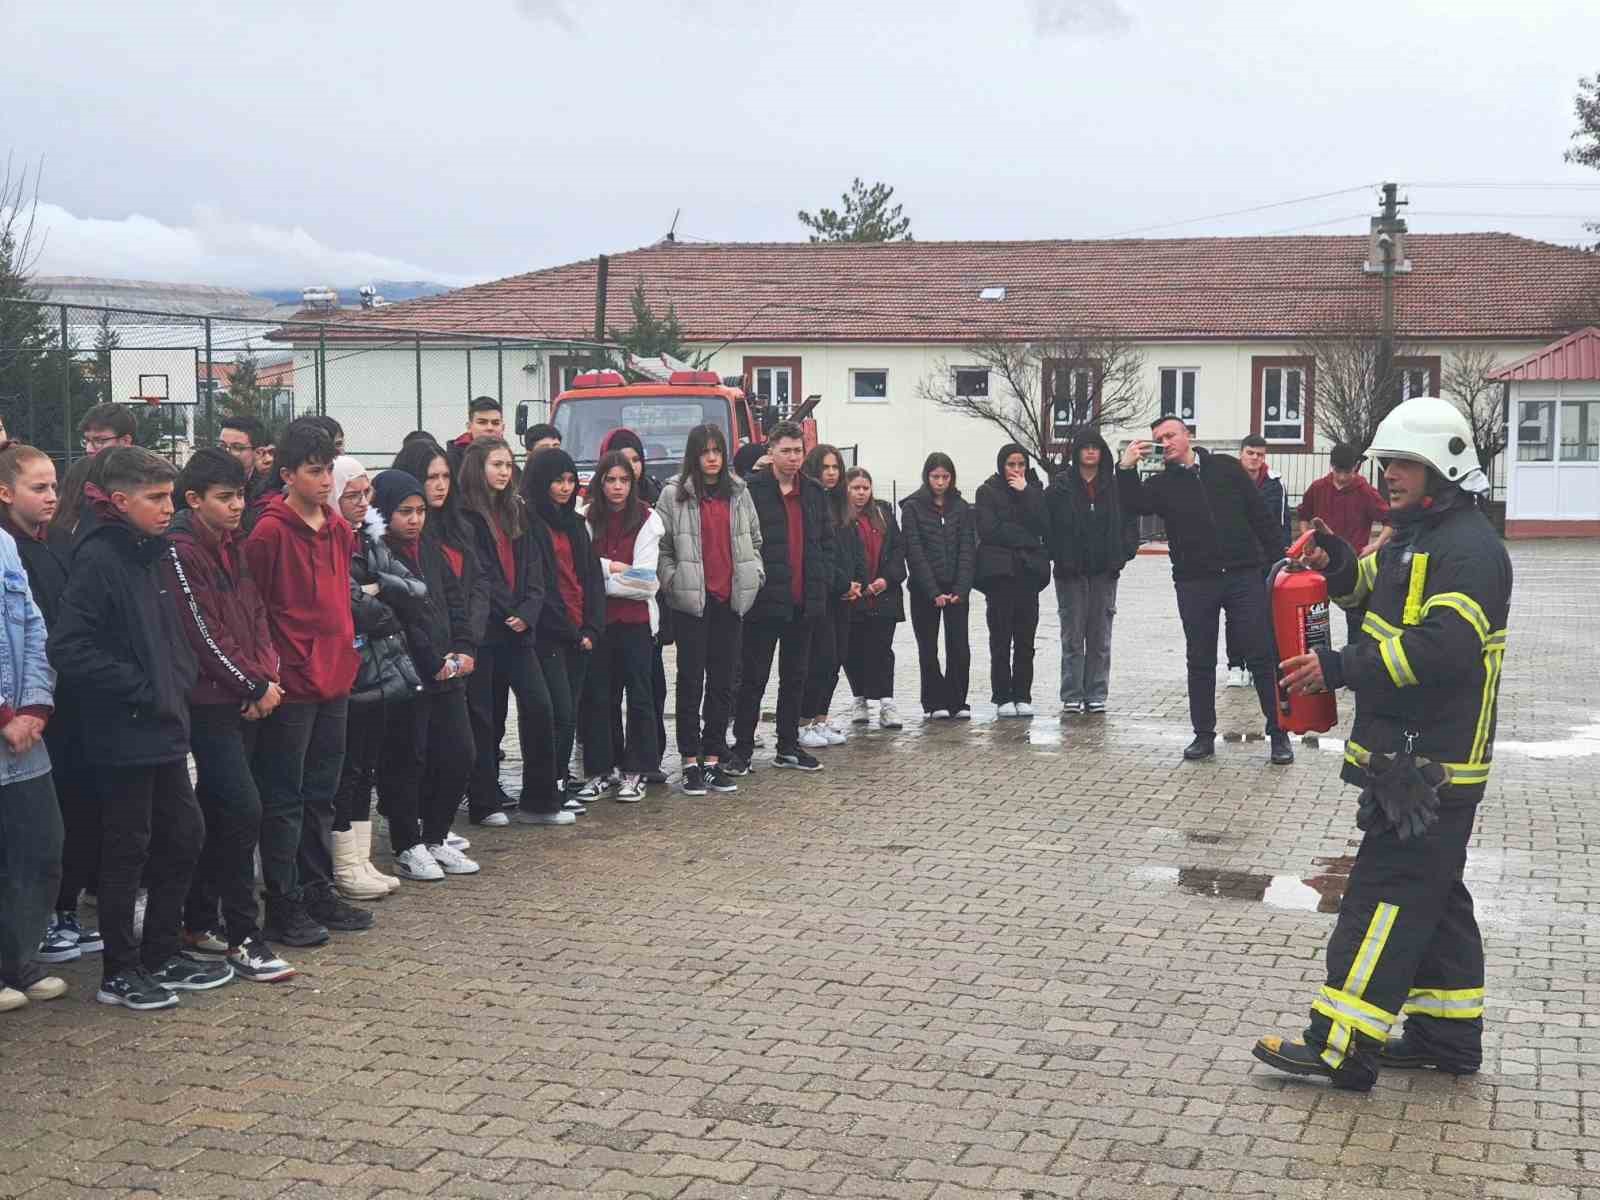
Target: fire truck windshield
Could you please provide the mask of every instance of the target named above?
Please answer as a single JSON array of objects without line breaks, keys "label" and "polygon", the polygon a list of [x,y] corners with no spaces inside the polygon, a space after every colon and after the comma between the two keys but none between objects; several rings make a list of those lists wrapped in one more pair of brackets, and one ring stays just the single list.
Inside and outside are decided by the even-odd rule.
[{"label": "fire truck windshield", "polygon": [[562,437],[562,447],[577,463],[596,463],[600,446],[607,433],[621,426],[638,433],[653,473],[680,465],[690,429],[705,422],[719,425],[726,435],[731,433],[729,403],[721,397],[665,394],[658,396],[582,396],[565,398],[557,407],[553,420]]}]

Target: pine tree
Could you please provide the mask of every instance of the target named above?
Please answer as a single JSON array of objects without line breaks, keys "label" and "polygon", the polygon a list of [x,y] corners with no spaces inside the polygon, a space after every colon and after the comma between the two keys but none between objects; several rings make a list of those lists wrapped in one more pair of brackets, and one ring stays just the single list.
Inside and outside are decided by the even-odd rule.
[{"label": "pine tree", "polygon": [[814,214],[802,209],[797,215],[802,224],[811,229],[810,242],[884,242],[913,240],[910,219],[902,216],[902,205],[889,206],[895,189],[879,181],[868,187],[858,177],[853,179],[850,190],[841,196],[842,212],[824,207]]}]

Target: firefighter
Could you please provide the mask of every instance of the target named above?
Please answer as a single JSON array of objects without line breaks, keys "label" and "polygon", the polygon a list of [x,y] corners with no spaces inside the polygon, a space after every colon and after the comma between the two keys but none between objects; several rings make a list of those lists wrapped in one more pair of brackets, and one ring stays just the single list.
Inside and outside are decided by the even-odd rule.
[{"label": "firefighter", "polygon": [[1477,463],[1468,422],[1454,404],[1432,396],[1402,402],[1380,424],[1368,453],[1380,461],[1388,483],[1394,535],[1387,545],[1362,557],[1320,523],[1306,564],[1325,573],[1335,604],[1362,613],[1361,636],[1338,652],[1326,647],[1282,662],[1283,685],[1293,694],[1348,687],[1355,695],[1355,718],[1340,778],[1362,789],[1357,818],[1363,837],[1326,954],[1328,979],[1315,1000],[1303,1040],[1264,1036],[1254,1047],[1255,1058],[1292,1074],[1328,1077],[1336,1087],[1366,1092],[1381,1068],[1434,1068],[1453,1075],[1470,1075],[1480,1068],[1484,982],[1483,945],[1463,873],[1475,812],[1489,778],[1512,580],[1509,555],[1477,504],[1488,484]]}]

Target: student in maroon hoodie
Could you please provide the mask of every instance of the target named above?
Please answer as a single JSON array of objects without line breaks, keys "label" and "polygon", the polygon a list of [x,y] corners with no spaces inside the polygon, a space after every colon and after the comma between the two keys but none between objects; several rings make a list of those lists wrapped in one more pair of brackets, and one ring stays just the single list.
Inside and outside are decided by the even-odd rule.
[{"label": "student in maroon hoodie", "polygon": [[263,808],[260,848],[266,895],[265,937],[290,946],[318,945],[327,940],[329,928],[347,930],[371,927],[371,914],[347,904],[335,894],[332,882],[331,836],[335,795],[344,756],[348,698],[359,667],[349,595],[349,573],[355,534],[328,502],[332,487],[333,439],[319,426],[304,418],[291,423],[277,443],[276,465],[286,491],[270,499],[244,547],[244,559],[264,602],[270,633],[279,656],[284,702],[260,724],[253,766]]},{"label": "student in maroon hoodie", "polygon": [[453,473],[458,473],[465,451],[475,441],[481,438],[504,439],[504,422],[502,404],[490,396],[478,396],[468,403],[468,428],[451,442],[446,451]]},{"label": "student in maroon hoodie", "polygon": [[246,506],[247,476],[237,457],[225,449],[208,447],[195,452],[180,475],[175,490],[186,506],[173,519],[162,564],[167,590],[176,607],[178,625],[196,656],[199,672],[189,690],[190,742],[196,769],[196,797],[206,821],[205,840],[185,907],[183,943],[198,955],[224,955],[237,976],[256,982],[279,981],[296,973],[261,939],[254,885],[254,859],[261,828],[261,801],[249,764],[255,722],[271,715],[284,697],[277,680],[278,662],[261,599],[242,559],[240,530]]}]

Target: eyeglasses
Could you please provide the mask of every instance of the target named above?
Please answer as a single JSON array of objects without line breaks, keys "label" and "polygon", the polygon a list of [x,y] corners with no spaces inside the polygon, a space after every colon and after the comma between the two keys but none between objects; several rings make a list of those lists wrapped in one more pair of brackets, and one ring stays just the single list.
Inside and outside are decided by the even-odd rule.
[{"label": "eyeglasses", "polygon": [[102,434],[98,435],[85,435],[81,440],[85,448],[97,450],[102,450],[115,444],[121,440],[121,435],[109,434]]},{"label": "eyeglasses", "polygon": [[237,442],[231,443],[220,440],[216,443],[218,447],[232,454],[243,454],[251,452],[253,448],[249,442]]}]

